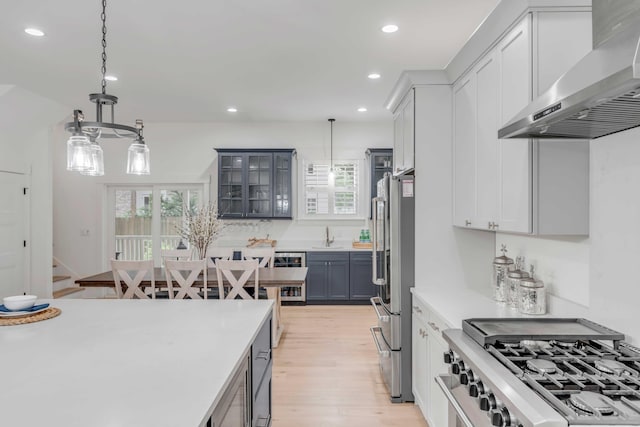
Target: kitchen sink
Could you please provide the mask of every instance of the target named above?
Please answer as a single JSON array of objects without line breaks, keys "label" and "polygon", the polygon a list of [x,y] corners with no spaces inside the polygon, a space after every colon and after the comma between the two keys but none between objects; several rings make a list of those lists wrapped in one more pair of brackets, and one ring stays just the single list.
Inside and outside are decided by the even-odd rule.
[{"label": "kitchen sink", "polygon": [[323,249],[327,250],[332,249],[343,249],[343,246],[336,246],[330,245],[332,246],[312,246],[312,249]]}]

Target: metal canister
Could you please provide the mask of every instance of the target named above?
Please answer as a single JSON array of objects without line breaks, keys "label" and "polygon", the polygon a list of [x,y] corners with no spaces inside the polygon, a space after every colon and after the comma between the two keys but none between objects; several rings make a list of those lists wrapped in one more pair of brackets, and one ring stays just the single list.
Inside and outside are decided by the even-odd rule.
[{"label": "metal canister", "polygon": [[534,275],[534,269],[532,265],[530,271],[530,277],[521,279],[518,288],[517,299],[518,307],[518,311],[523,314],[546,314],[546,292],[544,284],[541,280],[536,279]]},{"label": "metal canister", "polygon": [[493,281],[493,291],[494,299],[499,302],[506,302],[507,293],[506,284],[507,273],[514,268],[514,260],[506,256],[507,249],[505,245],[501,245],[501,249],[502,255],[494,258],[493,263],[493,273],[492,277]]},{"label": "metal canister", "polygon": [[521,279],[529,277],[529,273],[524,270],[524,257],[516,257],[515,269],[507,273],[506,286],[506,291],[507,293],[506,298],[507,304],[510,308],[517,309],[518,305],[517,303],[518,299],[518,289]]}]

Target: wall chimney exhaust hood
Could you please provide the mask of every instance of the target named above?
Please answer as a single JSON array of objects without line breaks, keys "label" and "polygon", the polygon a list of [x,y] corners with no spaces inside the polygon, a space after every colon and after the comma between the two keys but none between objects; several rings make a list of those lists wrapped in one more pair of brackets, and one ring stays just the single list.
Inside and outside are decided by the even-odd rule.
[{"label": "wall chimney exhaust hood", "polygon": [[564,138],[593,139],[640,126],[640,0],[593,0],[593,50],[562,76],[543,94],[536,99],[498,132],[498,138]]}]

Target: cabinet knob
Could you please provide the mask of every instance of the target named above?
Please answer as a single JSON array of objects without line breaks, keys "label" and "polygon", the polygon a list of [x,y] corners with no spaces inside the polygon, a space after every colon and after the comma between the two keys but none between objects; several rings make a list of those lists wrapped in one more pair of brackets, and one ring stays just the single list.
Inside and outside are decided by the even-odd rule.
[{"label": "cabinet knob", "polygon": [[472,224],[471,221],[467,220],[465,220],[465,226],[470,226]]},{"label": "cabinet knob", "polygon": [[493,228],[495,229],[499,228],[499,224],[497,223],[493,223]]}]

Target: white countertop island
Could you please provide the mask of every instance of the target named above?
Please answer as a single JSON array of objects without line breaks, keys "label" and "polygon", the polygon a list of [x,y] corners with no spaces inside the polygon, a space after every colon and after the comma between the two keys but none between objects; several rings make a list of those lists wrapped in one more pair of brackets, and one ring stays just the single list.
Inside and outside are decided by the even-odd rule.
[{"label": "white countertop island", "polygon": [[63,311],[59,317],[31,324],[0,327],[0,417],[2,425],[17,427],[44,425],[54,427],[87,427],[200,426],[207,413],[216,406],[243,354],[249,349],[262,323],[268,318],[273,303],[269,300],[248,301],[134,300],[54,300],[49,302]]}]

